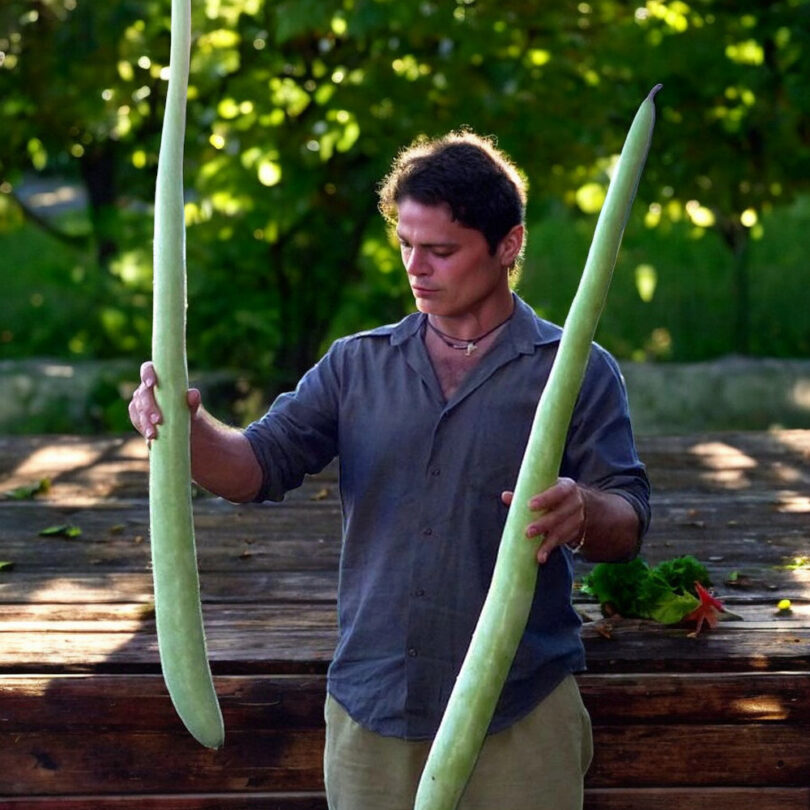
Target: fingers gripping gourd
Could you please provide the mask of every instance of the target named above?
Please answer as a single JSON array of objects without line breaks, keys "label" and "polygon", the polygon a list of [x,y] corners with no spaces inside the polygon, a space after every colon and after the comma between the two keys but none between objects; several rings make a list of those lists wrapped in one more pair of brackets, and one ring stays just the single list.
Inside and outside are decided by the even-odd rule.
[{"label": "fingers gripping gourd", "polygon": [[526,625],[537,582],[536,554],[543,538],[531,543],[524,533],[534,517],[527,506],[531,497],[556,483],[570,419],[580,389],[598,320],[602,311],[622,237],[649,148],[655,116],[653,99],[660,86],[655,87],[640,107],[631,126],[596,226],[580,284],[566,320],[557,356],[538,405],[502,537],[491,585],[470,645],[433,744],[418,787],[414,810],[454,810],[471,774],[509,670]]},{"label": "fingers gripping gourd", "polygon": [[162,131],[156,187],[154,223],[154,287],[152,355],[158,379],[156,396],[164,421],[150,451],[149,497],[150,501],[150,525],[158,643],[164,679],[176,711],[191,734],[203,745],[217,749],[224,741],[224,726],[208,663],[202,618],[191,500],[190,437],[190,415],[187,403],[188,378],[185,345],[186,296],[185,235],[183,195],[183,148],[190,51],[190,0],[171,0],[171,47],[168,91]]}]

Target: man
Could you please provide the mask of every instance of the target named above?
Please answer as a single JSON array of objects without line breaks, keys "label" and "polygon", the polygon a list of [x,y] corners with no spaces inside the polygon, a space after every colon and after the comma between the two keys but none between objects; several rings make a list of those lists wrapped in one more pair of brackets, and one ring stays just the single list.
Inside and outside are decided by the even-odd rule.
[{"label": "man", "polygon": [[[520,260],[524,242],[525,186],[510,160],[489,141],[466,131],[414,144],[397,158],[380,191],[380,209],[395,231],[418,311],[399,322],[338,340],[292,391],[279,397],[265,416],[242,432],[223,426],[201,408],[199,392],[189,391],[193,474],[198,484],[232,501],[276,500],[338,456],[343,516],[339,598],[339,640],[327,681],[325,775],[329,806],[334,810],[403,810],[411,808],[419,776],[487,592],[504,521],[537,404],[559,344],[560,329],[539,317],[511,291],[510,275]],[[595,345],[573,417],[558,483],[531,500],[537,516],[526,531],[529,537],[545,536],[538,554],[538,587],[529,620],[475,771],[459,806],[464,810],[504,807],[510,810],[567,809],[581,807],[583,778],[591,757],[590,724],[572,675],[585,666],[578,617],[571,604],[573,551],[580,551],[593,561],[628,559],[636,553],[649,519],[649,483],[635,451],[622,379],[613,358]],[[154,400],[155,371],[147,362],[129,410],[133,423],[148,440],[154,437],[161,417]]]}]

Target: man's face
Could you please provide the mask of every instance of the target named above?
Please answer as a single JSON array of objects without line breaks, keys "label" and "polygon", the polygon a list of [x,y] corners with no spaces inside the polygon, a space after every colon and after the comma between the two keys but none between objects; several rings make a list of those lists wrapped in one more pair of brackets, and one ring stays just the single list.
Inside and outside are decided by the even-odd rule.
[{"label": "man's face", "polygon": [[400,242],[402,258],[417,307],[420,311],[443,317],[460,316],[479,313],[494,301],[502,301],[504,295],[509,295],[508,270],[520,247],[523,229],[518,226],[519,236],[507,235],[492,256],[485,238],[480,231],[464,226],[452,218],[449,205],[427,206],[405,197],[398,205],[398,218],[396,232]]}]

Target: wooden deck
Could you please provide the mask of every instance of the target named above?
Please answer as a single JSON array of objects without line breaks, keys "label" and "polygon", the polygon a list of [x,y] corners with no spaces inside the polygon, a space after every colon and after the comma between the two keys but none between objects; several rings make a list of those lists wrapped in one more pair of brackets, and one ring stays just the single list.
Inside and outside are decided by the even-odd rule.
[{"label": "wooden deck", "polygon": [[[324,675],[333,647],[340,513],[333,470],[308,481],[281,505],[234,506],[204,495],[195,500],[198,550],[209,651],[226,723],[226,745],[218,752],[202,748],[185,732],[170,705],[160,675],[151,603],[145,446],[136,438],[31,437],[0,439],[0,492],[49,478],[51,489],[28,500],[0,499],[0,564],[0,611],[0,808],[160,810],[324,810],[321,763]],[[587,779],[589,810],[639,810],[664,806],[686,810],[807,810],[810,806],[810,430],[761,433],[642,438],[638,441],[654,487],[654,521],[643,552],[650,563],[689,552],[709,566],[717,593],[739,618],[691,639],[687,627],[668,628],[633,620],[602,622],[596,606],[577,595],[578,607],[592,619],[584,628],[590,671],[578,679],[594,723],[596,755]],[[63,524],[80,528],[78,537],[40,536],[41,530]],[[792,612],[777,614],[777,601],[791,599]]]}]

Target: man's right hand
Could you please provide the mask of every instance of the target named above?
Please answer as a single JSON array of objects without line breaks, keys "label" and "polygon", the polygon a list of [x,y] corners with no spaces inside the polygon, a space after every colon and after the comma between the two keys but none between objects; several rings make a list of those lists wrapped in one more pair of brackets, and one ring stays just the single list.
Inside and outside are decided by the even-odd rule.
[{"label": "man's right hand", "polygon": [[[140,371],[141,382],[133,394],[128,409],[130,420],[137,431],[147,440],[156,439],[158,427],[164,419],[155,399],[154,389],[158,386],[157,376],[152,361],[147,361],[142,364]],[[188,391],[187,400],[192,417],[196,416],[201,404],[201,395],[198,389],[193,388]]]}]

